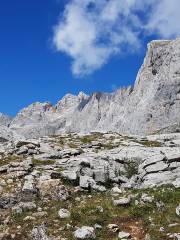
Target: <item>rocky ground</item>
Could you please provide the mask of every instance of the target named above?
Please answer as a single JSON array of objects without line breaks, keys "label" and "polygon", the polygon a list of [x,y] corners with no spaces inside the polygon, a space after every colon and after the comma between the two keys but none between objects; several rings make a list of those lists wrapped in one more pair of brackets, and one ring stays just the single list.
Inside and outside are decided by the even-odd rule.
[{"label": "rocky ground", "polygon": [[0,239],[5,240],[13,239],[22,240],[26,239],[39,240],[107,239],[120,239],[153,240],[180,239],[180,134],[153,135],[146,137],[133,136],[129,137],[112,132],[107,133],[92,133],[87,135],[69,134],[63,134],[59,136],[43,137],[38,139],[6,141],[2,140],[0,144]]}]

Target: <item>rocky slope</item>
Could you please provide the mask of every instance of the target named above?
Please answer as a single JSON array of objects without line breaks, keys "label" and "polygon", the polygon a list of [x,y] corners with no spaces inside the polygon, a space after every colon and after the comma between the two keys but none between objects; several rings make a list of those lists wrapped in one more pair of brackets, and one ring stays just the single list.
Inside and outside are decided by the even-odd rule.
[{"label": "rocky slope", "polygon": [[84,239],[115,240],[119,239],[146,240],[167,240],[180,238],[180,208],[179,204],[180,194],[180,134],[153,135],[146,137],[131,137],[121,135],[117,133],[92,133],[87,135],[77,134],[64,134],[54,137],[43,137],[38,139],[10,141],[5,143],[0,143],[0,240],[67,240]]},{"label": "rocky slope", "polygon": [[142,66],[139,72],[134,86],[122,89],[110,94],[102,93],[95,93],[90,96],[81,93],[77,96],[68,94],[54,106],[49,103],[35,103],[24,109],[15,117],[11,123],[9,129],[27,138],[58,134],[64,132],[77,132],[102,131],[111,131],[129,134],[148,134],[156,132],[163,128],[163,131],[179,131],[180,115],[180,38],[172,41],[153,41],[149,43],[146,57]]}]

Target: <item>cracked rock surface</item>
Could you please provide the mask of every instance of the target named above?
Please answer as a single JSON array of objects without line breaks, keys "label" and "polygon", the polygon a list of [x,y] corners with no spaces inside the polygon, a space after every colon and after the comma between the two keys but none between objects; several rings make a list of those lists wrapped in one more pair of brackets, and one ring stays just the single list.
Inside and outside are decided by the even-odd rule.
[{"label": "cracked rock surface", "polygon": [[[78,134],[63,134],[56,136],[24,140],[18,139],[0,143],[0,219],[1,239],[25,239],[35,239],[85,239],[112,239],[113,236],[118,238],[118,231],[126,233],[132,239],[145,239],[145,235],[151,233],[148,227],[144,225],[143,220],[147,213],[149,222],[149,212],[143,213],[147,207],[154,213],[169,211],[174,213],[174,219],[168,223],[178,230],[179,222],[178,216],[180,177],[180,150],[179,145],[180,134],[153,135],[145,137],[135,136],[128,136],[110,132],[104,133],[94,132],[86,135]],[[169,229],[170,232],[160,231],[164,238],[179,232]],[[116,224],[117,232],[109,230],[107,225]],[[165,199],[166,190],[171,198]],[[132,225],[137,231],[132,230],[128,225]],[[172,208],[168,210],[170,204]],[[160,226],[162,231],[164,226]]]}]

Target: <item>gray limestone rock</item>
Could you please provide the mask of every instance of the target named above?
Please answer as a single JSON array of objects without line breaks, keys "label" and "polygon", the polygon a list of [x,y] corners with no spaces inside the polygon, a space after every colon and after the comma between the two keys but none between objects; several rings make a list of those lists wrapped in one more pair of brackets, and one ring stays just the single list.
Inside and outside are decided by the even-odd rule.
[{"label": "gray limestone rock", "polygon": [[70,212],[66,209],[60,209],[58,212],[59,217],[62,219],[69,218],[71,216]]},{"label": "gray limestone rock", "polygon": [[114,207],[115,206],[126,206],[130,204],[131,200],[132,199],[128,198],[122,197],[122,198],[117,199],[119,200],[113,200]]},{"label": "gray limestone rock", "polygon": [[84,226],[78,229],[74,232],[74,237],[77,239],[94,239],[96,238],[94,228],[92,227]]},{"label": "gray limestone rock", "polygon": [[130,239],[131,237],[131,235],[129,233],[125,232],[119,232],[118,237],[118,239]]},{"label": "gray limestone rock", "polygon": [[96,185],[96,184],[95,180],[91,177],[87,176],[80,176],[80,182],[79,183],[80,187],[87,189],[90,188],[94,185]]},{"label": "gray limestone rock", "polygon": [[47,102],[43,103],[35,103],[24,109],[11,121],[9,129],[27,138],[38,137],[48,135],[57,135],[64,132],[80,132],[101,131],[111,131],[129,134],[148,134],[156,132],[169,132],[169,126],[176,125],[173,131],[180,131],[180,80],[180,38],[170,41],[153,41],[148,44],[148,50],[143,64],[138,73],[134,86],[120,89],[113,93],[93,93],[90,97],[81,92],[78,96],[68,94],[54,106]]},{"label": "gray limestone rock", "polygon": [[0,114],[0,126],[4,126],[8,127],[12,120],[12,118],[8,116],[1,113]]},{"label": "gray limestone rock", "polygon": [[180,215],[180,204],[179,204],[176,209],[176,213],[179,217]]},{"label": "gray limestone rock", "polygon": [[42,224],[43,225],[36,226],[34,227],[31,233],[31,239],[34,240],[53,240],[47,236],[46,231],[46,227]]}]

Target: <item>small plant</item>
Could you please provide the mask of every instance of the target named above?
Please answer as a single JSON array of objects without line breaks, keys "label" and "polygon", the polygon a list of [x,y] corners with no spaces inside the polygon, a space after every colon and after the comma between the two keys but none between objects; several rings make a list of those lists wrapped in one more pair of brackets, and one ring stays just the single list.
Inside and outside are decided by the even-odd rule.
[{"label": "small plant", "polygon": [[153,212],[153,211],[155,208],[156,207],[152,204],[145,203],[147,204],[143,205],[139,205],[141,204],[137,205],[133,204],[130,210],[130,213],[133,217],[138,218],[143,218],[145,216],[150,216]]},{"label": "small plant", "polygon": [[138,163],[133,161],[130,161],[124,164],[125,171],[125,174],[124,175],[128,178],[130,179],[131,177],[138,174]]}]

